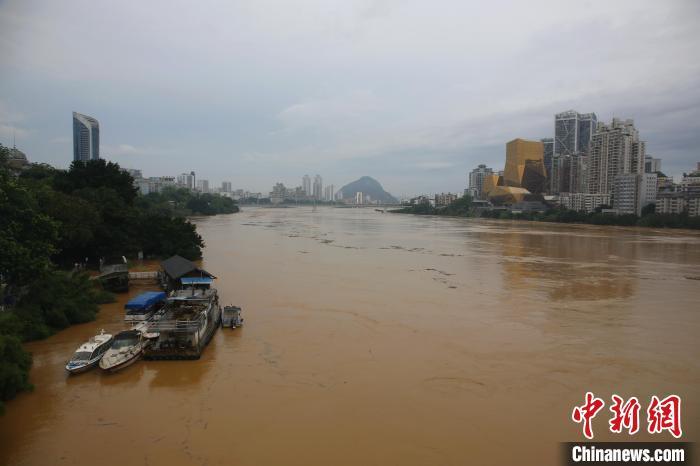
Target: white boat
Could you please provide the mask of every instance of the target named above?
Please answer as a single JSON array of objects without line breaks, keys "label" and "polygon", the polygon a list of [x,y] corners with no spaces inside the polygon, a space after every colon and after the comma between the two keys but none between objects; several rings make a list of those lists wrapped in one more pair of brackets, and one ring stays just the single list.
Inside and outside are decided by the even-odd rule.
[{"label": "white boat", "polygon": [[75,352],[72,358],[66,365],[66,370],[72,374],[84,372],[95,366],[101,359],[105,353],[110,347],[113,341],[112,334],[106,334],[103,329],[101,333],[93,337],[87,342],[83,343]]},{"label": "white boat", "polygon": [[112,345],[102,358],[99,363],[101,369],[114,372],[129,366],[138,360],[142,355],[145,348],[150,342],[140,330],[133,329],[120,332],[115,337]]}]

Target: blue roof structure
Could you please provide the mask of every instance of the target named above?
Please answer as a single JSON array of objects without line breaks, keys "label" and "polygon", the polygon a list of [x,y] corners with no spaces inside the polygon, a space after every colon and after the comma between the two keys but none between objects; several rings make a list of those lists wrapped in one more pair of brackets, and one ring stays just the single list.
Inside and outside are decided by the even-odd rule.
[{"label": "blue roof structure", "polygon": [[141,309],[149,307],[157,303],[166,299],[166,292],[161,292],[150,291],[141,294],[132,299],[125,305],[125,309]]},{"label": "blue roof structure", "polygon": [[180,281],[183,285],[200,285],[209,284],[209,285],[213,283],[213,279],[209,277],[184,277],[180,279]]}]

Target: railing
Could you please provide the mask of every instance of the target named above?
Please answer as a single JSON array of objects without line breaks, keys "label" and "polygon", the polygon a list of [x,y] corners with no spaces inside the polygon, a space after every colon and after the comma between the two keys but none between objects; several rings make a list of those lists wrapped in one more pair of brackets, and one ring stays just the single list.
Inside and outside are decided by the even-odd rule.
[{"label": "railing", "polygon": [[159,272],[157,271],[143,271],[139,272],[129,272],[129,278],[130,280],[149,279],[156,279],[156,281],[159,277]]},{"label": "railing", "polygon": [[148,322],[148,332],[161,332],[166,331],[173,332],[192,333],[198,331],[204,324],[205,320],[205,316],[201,315],[197,320],[166,320],[168,319]]}]

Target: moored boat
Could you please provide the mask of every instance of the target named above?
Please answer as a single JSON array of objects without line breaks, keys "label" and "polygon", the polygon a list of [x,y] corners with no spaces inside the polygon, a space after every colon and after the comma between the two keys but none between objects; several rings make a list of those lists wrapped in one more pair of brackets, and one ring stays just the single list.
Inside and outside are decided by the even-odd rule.
[{"label": "moored boat", "polygon": [[165,303],[166,297],[166,292],[149,291],[140,294],[128,302],[125,306],[125,321],[128,322],[135,323],[145,321],[151,318],[155,312],[162,308]]},{"label": "moored boat", "polygon": [[243,319],[241,315],[241,308],[237,306],[228,305],[230,306],[224,306],[221,311],[221,327],[229,327],[234,329],[243,325]]},{"label": "moored boat", "polygon": [[145,348],[150,344],[150,340],[148,340],[140,330],[133,329],[120,332],[115,336],[112,345],[99,362],[100,368],[111,372],[115,372],[129,366],[138,360],[143,354]]},{"label": "moored boat", "polygon": [[113,335],[107,334],[102,329],[101,333],[93,337],[88,341],[82,344],[75,352],[72,358],[66,365],[66,370],[70,373],[74,374],[84,372],[95,366],[109,349],[113,341]]}]

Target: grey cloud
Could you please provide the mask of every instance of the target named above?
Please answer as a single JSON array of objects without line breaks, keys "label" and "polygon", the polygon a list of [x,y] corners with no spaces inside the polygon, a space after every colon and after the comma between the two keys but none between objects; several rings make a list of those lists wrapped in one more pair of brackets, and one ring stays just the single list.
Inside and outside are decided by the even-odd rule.
[{"label": "grey cloud", "polygon": [[699,3],[694,1],[561,2],[557,1],[516,2],[322,1],[179,2],[165,1],[101,3],[77,1],[10,0],[0,3],[0,52],[4,59],[0,76],[0,138],[5,143],[13,130],[30,158],[65,166],[71,161],[70,145],[55,143],[71,135],[70,112],[75,110],[94,115],[101,122],[103,153],[150,175],[173,174],[191,170],[214,181],[230,178],[238,187],[266,191],[277,180],[296,185],[303,173],[321,173],[327,181],[339,185],[364,173],[377,177],[394,193],[463,190],[467,171],[479,162],[502,167],[506,141],[516,137],[539,138],[553,135],[553,113],[571,108],[596,112],[603,121],[615,116],[634,118],[651,153],[664,159],[664,169],[675,175],[691,167],[698,158],[700,107]]}]

